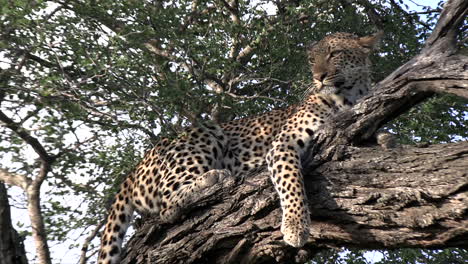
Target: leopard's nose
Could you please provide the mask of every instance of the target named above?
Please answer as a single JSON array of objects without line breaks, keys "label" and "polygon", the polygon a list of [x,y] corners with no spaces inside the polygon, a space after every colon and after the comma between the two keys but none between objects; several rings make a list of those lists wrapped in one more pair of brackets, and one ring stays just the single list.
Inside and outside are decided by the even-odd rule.
[{"label": "leopard's nose", "polygon": [[327,76],[328,75],[327,72],[321,72],[316,74],[315,73],[314,78],[320,81],[320,82],[324,82],[323,81]]}]

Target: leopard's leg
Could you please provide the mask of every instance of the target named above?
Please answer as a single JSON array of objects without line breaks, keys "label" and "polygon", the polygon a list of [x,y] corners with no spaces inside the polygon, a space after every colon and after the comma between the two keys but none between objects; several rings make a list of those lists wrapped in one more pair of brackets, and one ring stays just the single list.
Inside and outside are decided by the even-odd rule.
[{"label": "leopard's leg", "polygon": [[314,133],[319,127],[326,115],[333,110],[327,107],[330,103],[326,104],[320,103],[324,100],[318,96],[315,98],[318,102],[313,111],[307,108],[300,109],[289,118],[273,141],[272,146],[267,155],[267,163],[270,176],[276,190],[279,195],[282,211],[282,218],[281,231],[284,236],[284,241],[290,245],[296,247],[301,247],[306,243],[309,236],[310,217],[302,172],[301,155],[305,152],[309,145],[313,143],[313,137]]},{"label": "leopard's leg", "polygon": [[[222,182],[232,174],[227,169],[213,169],[201,174],[192,181],[187,181],[181,184],[176,183],[166,188],[173,188],[175,191],[163,199],[163,205],[160,214],[161,221],[167,223],[172,223],[180,218],[186,208],[196,203],[208,195],[214,192],[206,192],[207,189],[217,184]],[[188,175],[188,179],[196,175]],[[224,185],[218,185],[221,187]]]},{"label": "leopard's leg", "polygon": [[295,247],[302,247],[306,242],[309,236],[310,218],[301,168],[299,156],[295,150],[294,144],[290,143],[284,144],[275,144],[269,152],[267,156],[268,168],[270,176],[276,190],[279,195],[282,211],[282,216],[281,231],[284,235],[283,239],[288,244]]}]

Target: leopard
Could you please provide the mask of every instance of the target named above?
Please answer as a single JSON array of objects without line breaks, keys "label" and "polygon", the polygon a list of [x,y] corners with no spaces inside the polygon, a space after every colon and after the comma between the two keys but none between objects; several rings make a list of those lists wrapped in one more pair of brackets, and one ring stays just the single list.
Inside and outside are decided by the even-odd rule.
[{"label": "leopard", "polygon": [[101,244],[97,263],[106,264],[119,263],[122,250],[122,243],[135,211],[142,214],[159,216],[161,222],[174,223],[179,220],[185,208],[192,204],[207,189],[230,178],[242,177],[250,171],[266,166],[275,190],[278,195],[282,214],[280,229],[285,243],[293,247],[300,248],[306,244],[310,235],[310,213],[308,207],[301,160],[314,142],[314,137],[321,126],[342,110],[351,108],[361,98],[368,93],[371,87],[370,60],[369,56],[376,48],[383,33],[381,32],[361,37],[351,33],[338,32],[326,36],[319,41],[308,46],[307,53],[313,80],[308,92],[300,102],[284,108],[274,109],[259,115],[242,118],[219,124],[209,123],[188,129],[175,139],[162,138],[143,158],[122,183],[109,210],[107,221],[101,236]]}]

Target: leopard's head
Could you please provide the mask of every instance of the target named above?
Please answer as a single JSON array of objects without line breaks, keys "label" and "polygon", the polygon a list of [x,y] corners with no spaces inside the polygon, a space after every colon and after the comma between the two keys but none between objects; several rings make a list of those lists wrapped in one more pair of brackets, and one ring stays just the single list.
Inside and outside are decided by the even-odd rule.
[{"label": "leopard's head", "polygon": [[349,103],[354,104],[359,98],[368,93],[371,86],[370,71],[371,64],[369,59],[369,55],[377,46],[379,41],[384,32],[379,32],[373,35],[362,37],[357,37],[356,35],[348,33],[337,33],[327,36],[320,41],[311,45],[308,51],[309,59],[315,87],[312,92],[319,93],[343,95]]}]

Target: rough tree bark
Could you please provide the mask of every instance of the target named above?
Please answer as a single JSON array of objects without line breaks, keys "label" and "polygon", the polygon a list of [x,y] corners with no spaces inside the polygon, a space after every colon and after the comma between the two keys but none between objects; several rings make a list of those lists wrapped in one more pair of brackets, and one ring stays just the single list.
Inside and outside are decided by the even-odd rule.
[{"label": "rough tree bark", "polygon": [[0,264],[26,264],[28,263],[23,243],[23,239],[12,226],[10,210],[10,204],[9,206],[7,191],[3,182],[0,182],[0,249]]},{"label": "rough tree bark", "polygon": [[457,54],[456,37],[467,14],[468,2],[464,0],[447,1],[436,28],[421,53],[395,71],[376,86],[375,93],[349,111],[342,113],[319,134],[307,160],[308,167],[306,181],[312,220],[310,240],[303,249],[296,249],[284,244],[280,230],[281,214],[278,200],[266,172],[255,172],[238,182],[232,179],[210,189],[197,206],[188,212],[186,218],[173,225],[161,225],[154,216],[147,217],[127,246],[127,253],[122,263],[248,263],[303,262],[311,257],[319,248],[341,246],[363,248],[389,248],[412,247],[438,248],[451,246],[468,247],[468,142],[416,147],[400,147],[389,150],[378,148],[353,146],[371,137],[378,128],[436,93],[449,93],[468,98],[468,57]]},{"label": "rough tree bark", "polygon": [[[456,144],[438,145],[427,147],[405,147],[386,151],[379,148],[349,148],[345,150],[346,160],[327,162],[309,174],[306,182],[312,218],[310,243],[301,251],[284,244],[279,230],[281,215],[278,198],[269,180],[267,172],[253,173],[241,184],[229,183],[219,192],[205,200],[182,221],[176,225],[159,225],[157,219],[148,219],[129,243],[127,257],[123,263],[262,263],[302,261],[309,258],[317,248],[342,246],[364,248],[433,247],[459,246],[465,248],[468,244],[468,221],[466,217],[468,206],[468,141]],[[206,206],[207,201],[216,202],[211,206]]]}]

